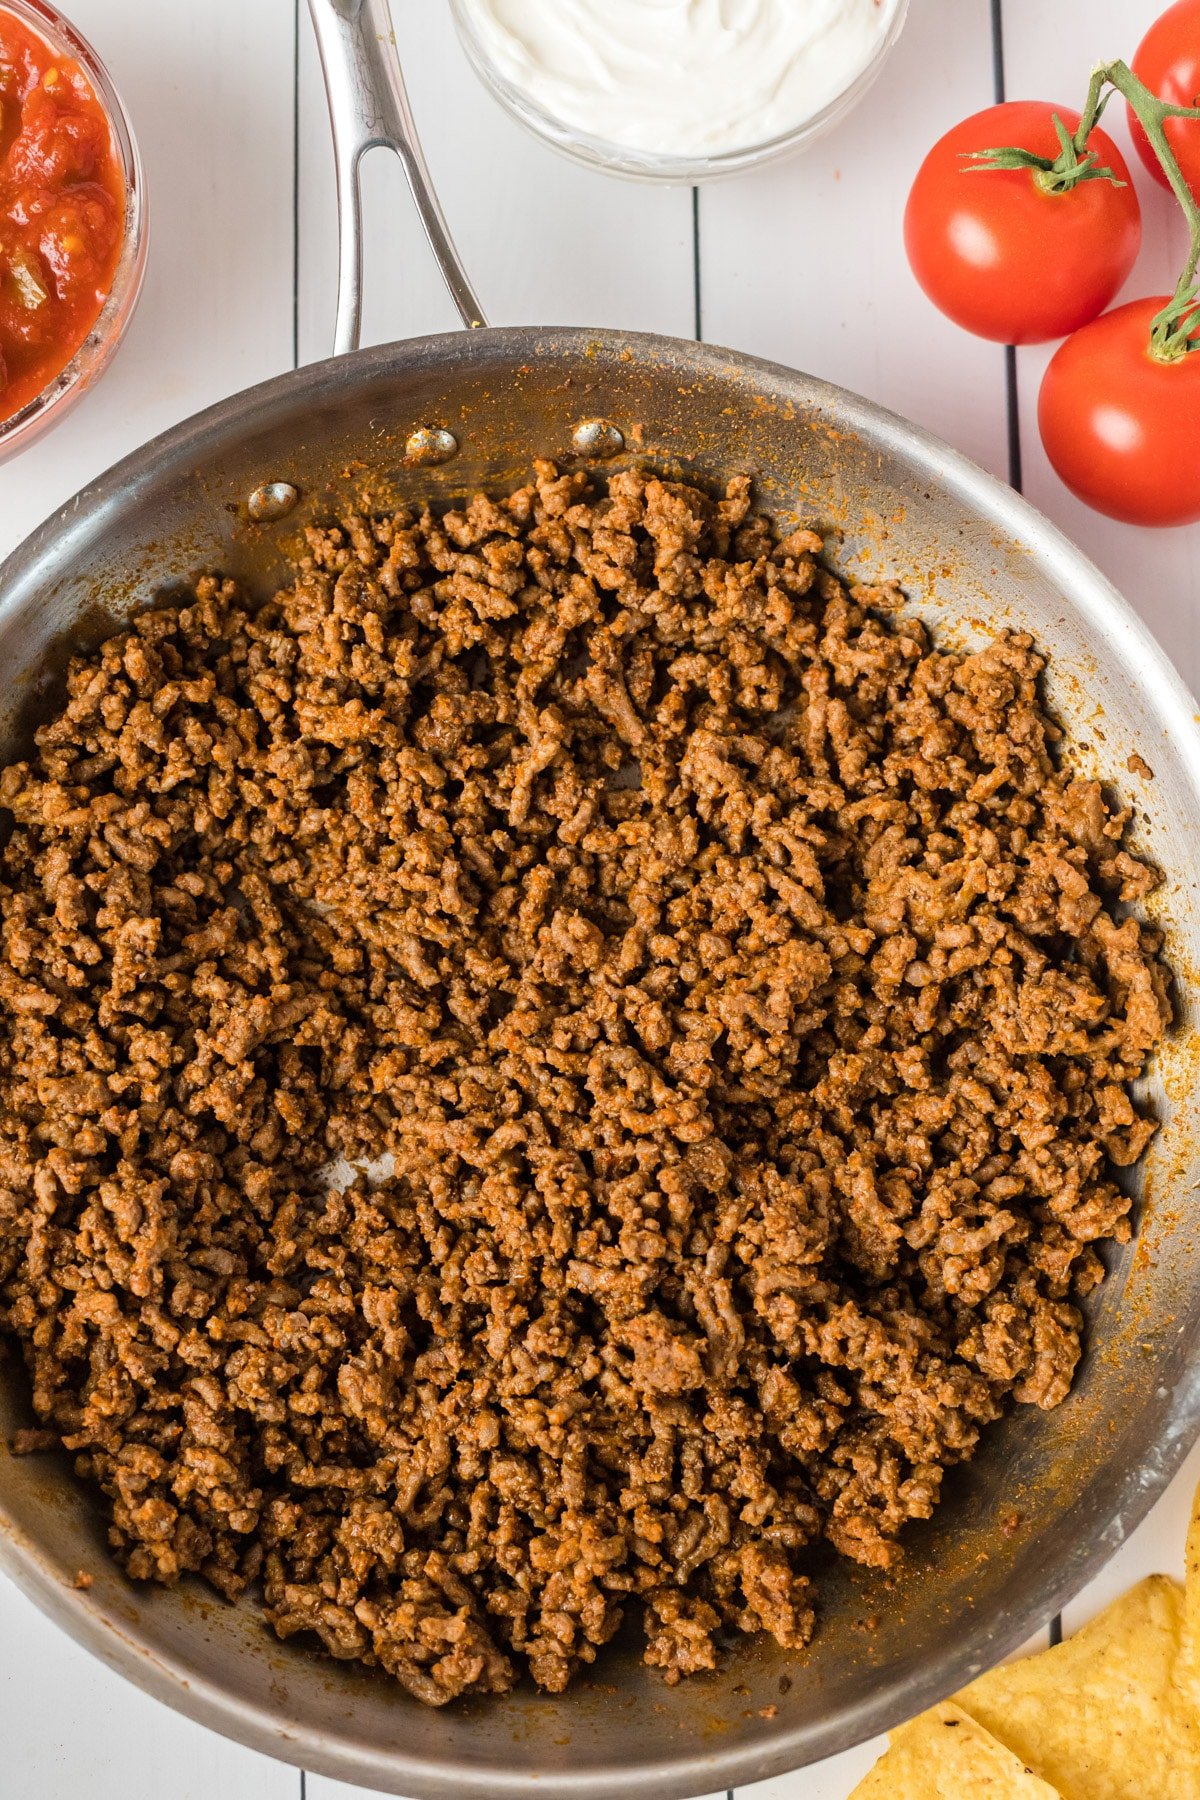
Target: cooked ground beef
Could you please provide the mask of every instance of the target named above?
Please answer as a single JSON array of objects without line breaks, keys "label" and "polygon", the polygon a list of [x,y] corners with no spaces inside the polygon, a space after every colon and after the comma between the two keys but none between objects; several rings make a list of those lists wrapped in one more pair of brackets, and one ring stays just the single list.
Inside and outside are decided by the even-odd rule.
[{"label": "cooked ground beef", "polygon": [[558,1691],[634,1608],[666,1678],[713,1666],[723,1629],[804,1645],[814,1626],[806,1567],[815,1540],[881,1568],[1009,1399],[1051,1408],[1066,1395],[1081,1348],[1080,1298],[1103,1277],[1097,1243],[1127,1240],[1129,1203],[1112,1172],[1138,1158],[1154,1128],[1127,1096],[1170,1018],[1159,933],[1117,908],[1154,886],[1098,784],[1057,765],[1032,641],[1010,632],[972,656],[939,650],[892,590],[847,588],[821,565],[812,532],[778,537],[738,479],[721,500],[632,471],[601,482],[541,466],[535,486],[438,515],[355,516],[310,536],[292,585],[252,613],[229,581],[202,580],[189,604],[152,609],[70,671],[66,704],[0,784],[13,824],[0,891],[0,1321],[24,1349],[41,1443],[62,1442],[107,1501],[112,1548],[135,1580],[199,1572],[230,1598],[252,1588],[279,1634],[313,1633],[334,1656],[380,1664],[424,1702],[508,1688],[523,1670]]}]

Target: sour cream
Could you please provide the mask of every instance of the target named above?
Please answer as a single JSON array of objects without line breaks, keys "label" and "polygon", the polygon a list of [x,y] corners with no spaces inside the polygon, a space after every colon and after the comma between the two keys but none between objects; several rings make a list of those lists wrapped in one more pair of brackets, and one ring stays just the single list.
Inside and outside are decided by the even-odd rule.
[{"label": "sour cream", "polygon": [[799,129],[851,86],[870,63],[898,9],[901,0],[461,0],[479,46],[497,75],[558,124],[584,137],[652,156],[704,157],[748,149]]}]

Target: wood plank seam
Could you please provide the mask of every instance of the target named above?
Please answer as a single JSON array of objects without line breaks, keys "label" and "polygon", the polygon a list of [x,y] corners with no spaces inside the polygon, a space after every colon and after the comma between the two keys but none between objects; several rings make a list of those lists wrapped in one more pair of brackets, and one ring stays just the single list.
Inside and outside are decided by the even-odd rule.
[{"label": "wood plank seam", "polygon": [[292,70],[293,74],[292,219],[292,267],[293,289],[292,324],[292,367],[298,367],[300,360],[299,344],[300,322],[300,188],[299,171],[300,149],[300,54],[301,0],[293,0],[293,49]]},{"label": "wood plank seam", "polygon": [[[1004,348],[1008,467],[1009,483],[1018,492],[1022,491],[1021,441],[1016,351],[1010,344]],[[1003,0],[991,0],[991,30],[993,54],[993,84],[995,102],[1000,105],[1006,98],[1003,16]]]}]

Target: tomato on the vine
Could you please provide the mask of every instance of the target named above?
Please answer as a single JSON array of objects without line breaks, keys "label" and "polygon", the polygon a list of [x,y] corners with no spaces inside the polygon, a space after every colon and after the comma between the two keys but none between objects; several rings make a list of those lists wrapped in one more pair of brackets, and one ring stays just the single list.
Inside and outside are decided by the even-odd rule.
[{"label": "tomato on the vine", "polygon": [[1110,170],[1116,181],[1096,172],[1061,191],[1052,191],[1051,176],[1037,168],[986,167],[975,158],[1000,146],[1014,146],[1052,160],[1062,149],[1054,116],[1073,134],[1079,126],[1080,113],[1044,102],[1010,102],[976,113],[943,136],[926,157],[910,192],[904,220],[905,245],[915,276],[930,299],[956,323],[983,337],[1015,345],[1043,341],[1066,335],[1096,317],[1112,301],[1132,269],[1141,241],[1140,210],[1127,165],[1113,140],[1101,129],[1093,129],[1087,144],[1096,170]]},{"label": "tomato on the vine", "polygon": [[[1132,69],[1154,95],[1173,104],[1188,107],[1200,105],[1200,0],[1176,0],[1148,31],[1132,60]],[[1164,121],[1164,133],[1193,194],[1200,198],[1200,120],[1175,118]],[[1170,184],[1141,123],[1131,107],[1126,107],[1134,143],[1149,171],[1164,187]]]},{"label": "tomato on the vine", "polygon": [[[1200,347],[1167,362],[1154,356],[1151,345],[1152,324],[1169,299],[1161,297],[1132,301],[1103,315],[1069,337],[1049,362],[1039,396],[1038,419],[1042,440],[1053,467],[1069,488],[1094,509],[1125,522],[1159,527],[1200,521]],[[1200,345],[1200,313],[1192,334]]]}]

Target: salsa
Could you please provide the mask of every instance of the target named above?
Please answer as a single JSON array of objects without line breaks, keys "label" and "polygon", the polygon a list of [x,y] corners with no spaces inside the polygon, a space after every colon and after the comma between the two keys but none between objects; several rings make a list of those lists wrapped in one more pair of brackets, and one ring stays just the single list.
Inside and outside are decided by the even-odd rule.
[{"label": "salsa", "polygon": [[61,56],[13,16],[0,8],[0,419],[9,418],[31,400],[69,363],[94,325],[113,282],[124,233],[125,203],[124,179],[109,120],[78,63]]}]

